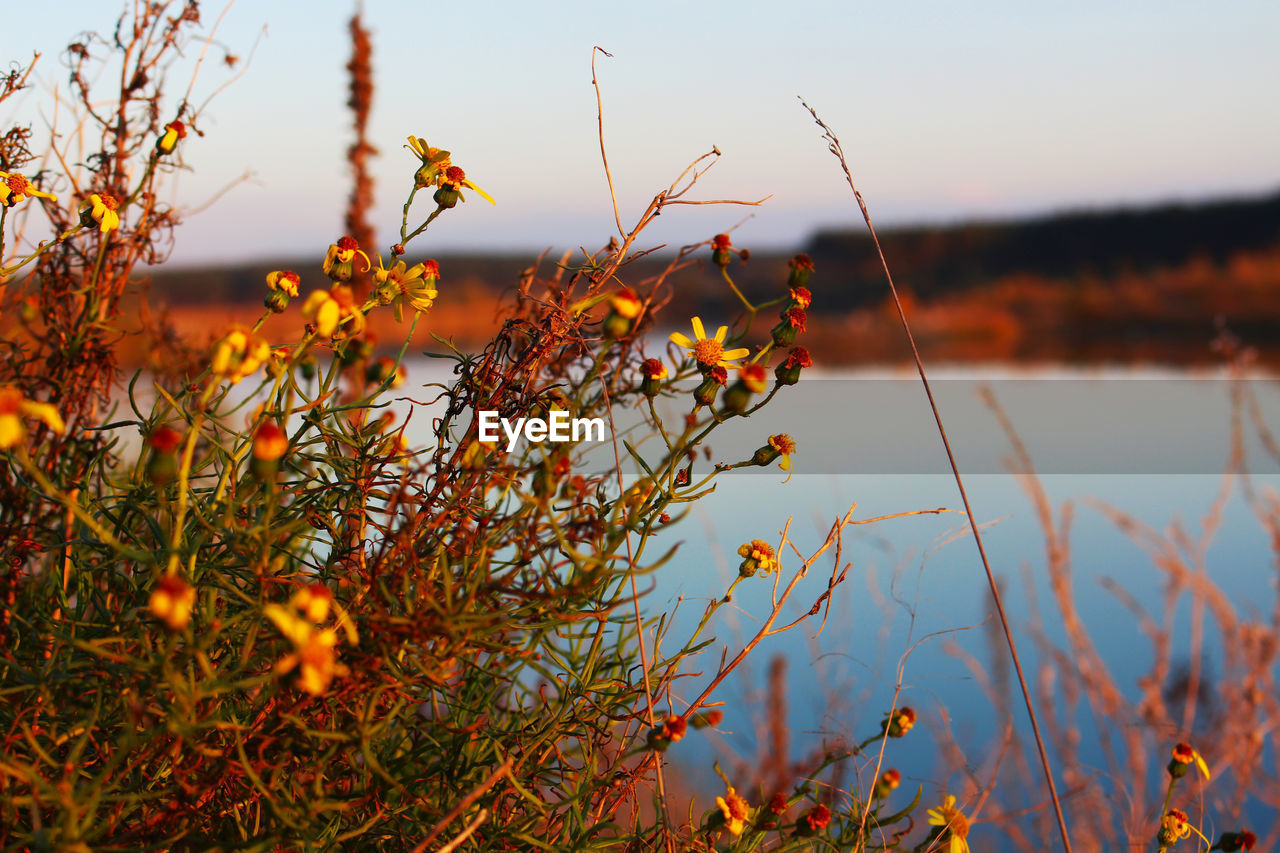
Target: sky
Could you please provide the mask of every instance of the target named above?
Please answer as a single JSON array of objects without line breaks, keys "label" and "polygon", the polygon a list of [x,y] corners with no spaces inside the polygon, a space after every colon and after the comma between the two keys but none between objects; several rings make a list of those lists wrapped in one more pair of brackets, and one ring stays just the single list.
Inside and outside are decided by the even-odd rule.
[{"label": "sky", "polygon": [[[616,229],[599,151],[590,58],[596,44],[613,54],[596,60],[604,101],[604,135],[624,225],[632,225],[651,198],[715,145],[723,154],[689,198],[771,199],[760,207],[710,206],[670,208],[641,239],[640,246],[692,244],[736,225],[735,244],[763,249],[798,249],[817,228],[856,226],[860,216],[838,168],[797,96],[811,103],[842,139],[853,175],[879,225],[999,218],[1049,211],[1262,193],[1280,187],[1280,50],[1280,5],[1271,0],[1209,4],[1179,0],[1054,4],[790,0],[782,2],[473,2],[442,4],[364,0],[365,23],[372,33],[376,88],[369,136],[378,148],[375,218],[383,251],[392,240],[418,160],[402,145],[411,133],[445,149],[498,204],[474,198],[434,224],[418,247],[427,254],[476,249],[529,251],[602,246]],[[201,7],[206,30],[222,14],[215,43],[248,61],[231,73],[214,47],[194,86],[196,103],[218,92],[196,123],[204,137],[186,139],[170,200],[190,213],[173,254],[174,263],[241,262],[320,253],[340,235],[349,177],[343,154],[352,137],[346,99],[347,24],[354,1],[245,0]],[[34,89],[0,107],[0,121],[28,120],[46,140],[53,93],[66,82],[60,53],[71,35],[89,28],[110,32],[119,7],[107,0],[7,4],[0,56],[7,63],[41,52]],[[199,45],[169,71],[176,93],[185,89]]]}]

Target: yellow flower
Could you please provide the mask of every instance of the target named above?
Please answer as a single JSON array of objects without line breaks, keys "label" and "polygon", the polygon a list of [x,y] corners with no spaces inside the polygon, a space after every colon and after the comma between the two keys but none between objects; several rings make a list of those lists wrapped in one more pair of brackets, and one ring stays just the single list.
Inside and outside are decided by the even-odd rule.
[{"label": "yellow flower", "polygon": [[271,355],[271,348],[268,342],[250,331],[241,327],[235,327],[219,341],[215,348],[211,369],[213,374],[226,377],[234,384],[254,373]]},{"label": "yellow flower", "polygon": [[26,431],[22,421],[22,417],[32,417],[41,421],[58,433],[65,431],[65,425],[56,408],[52,405],[26,399],[20,389],[10,386],[0,386],[0,450],[11,448],[24,440]]},{"label": "yellow flower", "polygon": [[53,201],[57,200],[56,195],[37,190],[25,176],[15,173],[0,171],[0,206],[11,207],[31,197],[45,198]]},{"label": "yellow flower", "polygon": [[737,552],[744,560],[739,573],[746,577],[754,576],[757,570],[766,576],[776,569],[781,567],[775,551],[765,540],[754,539],[749,543],[744,543]]},{"label": "yellow flower", "polygon": [[640,313],[644,306],[636,291],[629,287],[625,287],[611,297],[611,306],[616,313],[626,319],[635,319]]},{"label": "yellow flower", "polygon": [[428,146],[425,139],[413,136],[408,136],[408,146],[423,164],[415,174],[415,183],[419,188],[437,185],[440,174],[450,166],[450,152],[440,149]]},{"label": "yellow flower", "polygon": [[644,378],[659,381],[666,379],[669,375],[666,366],[659,359],[649,358],[642,363],[641,367]]},{"label": "yellow flower", "polygon": [[266,283],[270,290],[283,292],[291,297],[297,297],[300,278],[298,274],[290,270],[276,270],[266,275]]},{"label": "yellow flower", "polygon": [[149,608],[152,614],[170,629],[176,631],[181,630],[189,624],[196,597],[196,590],[176,575],[166,575],[156,585],[151,594],[149,601]]},{"label": "yellow flower", "polygon": [[680,333],[671,333],[670,340],[679,346],[691,351],[699,365],[706,368],[721,367],[737,367],[733,362],[748,355],[749,349],[741,348],[725,351],[723,345],[728,330],[727,326],[720,326],[714,337],[708,339],[700,317],[693,317],[691,323],[695,338],[691,339]]},{"label": "yellow flower", "polygon": [[365,319],[363,313],[355,303],[354,293],[349,286],[337,284],[327,291],[322,290],[312,292],[303,306],[303,316],[315,322],[317,335],[321,337],[331,337],[346,320],[351,320],[350,334],[359,334],[365,329]]},{"label": "yellow flower", "polygon": [[778,434],[770,437],[768,441],[769,445],[781,456],[782,461],[779,465],[779,468],[784,471],[789,471],[792,465],[790,455],[795,452],[796,445],[793,439],[787,434]]},{"label": "yellow flower", "polygon": [[365,272],[372,266],[367,254],[359,248],[358,242],[350,236],[343,236],[335,244],[331,244],[322,263],[322,270],[327,277],[342,281],[350,280],[354,272],[353,262],[356,255],[362,256],[366,263]]},{"label": "yellow flower", "polygon": [[157,141],[156,146],[157,151],[162,154],[166,154],[170,153],[175,149],[177,142],[186,137],[186,129],[183,122],[175,120],[164,125],[164,132]]},{"label": "yellow flower", "polygon": [[735,836],[741,835],[750,816],[750,808],[747,802],[737,794],[732,786],[727,786],[727,791],[725,797],[717,797],[716,802],[724,819],[724,825]]},{"label": "yellow flower", "polygon": [[913,728],[917,718],[916,712],[910,706],[904,706],[886,715],[882,721],[882,734],[895,738],[902,738]]},{"label": "yellow flower", "polygon": [[[298,686],[310,695],[320,695],[326,692],[336,676],[345,676],[349,671],[347,667],[337,662],[336,647],[338,639],[337,629],[330,627],[320,628],[315,623],[327,617],[332,601],[331,595],[326,599],[314,585],[295,594],[291,602],[305,614],[300,616],[281,606],[272,604],[265,606],[263,612],[293,645],[293,652],[284,656],[275,664],[274,671],[279,675],[298,669]],[[353,645],[356,641],[354,629],[345,623],[349,640]],[[320,615],[320,620],[311,619]]]},{"label": "yellow flower", "polygon": [[967,837],[969,830],[969,824],[967,818],[955,807],[956,797],[948,794],[938,808],[928,810],[929,819],[928,824],[944,827],[938,838],[948,840],[947,853],[968,853]]},{"label": "yellow flower", "polygon": [[1199,752],[1186,743],[1177,743],[1172,751],[1173,768],[1179,765],[1185,766],[1194,763],[1207,781],[1211,778],[1210,772],[1206,762]]},{"label": "yellow flower", "polygon": [[453,207],[457,200],[465,202],[465,198],[460,191],[463,187],[473,190],[492,204],[496,204],[494,199],[467,178],[464,170],[458,166],[450,165],[436,177],[436,183],[439,188],[434,197],[440,206],[448,208]]},{"label": "yellow flower", "polygon": [[329,588],[318,582],[301,588],[291,597],[290,603],[314,623],[322,623],[327,619],[333,602],[333,595]]},{"label": "yellow flower", "polygon": [[436,284],[439,278],[439,266],[435,260],[428,260],[407,268],[404,261],[397,261],[392,267],[386,268],[379,256],[379,267],[373,271],[373,278],[379,285],[379,302],[393,305],[396,321],[402,320],[402,306],[407,305],[415,311],[423,312],[429,309],[438,295]]},{"label": "yellow flower", "polygon": [[119,201],[110,194],[95,194],[89,196],[80,208],[82,217],[86,225],[90,222],[97,222],[100,232],[104,234],[119,227],[120,219],[118,212]]}]

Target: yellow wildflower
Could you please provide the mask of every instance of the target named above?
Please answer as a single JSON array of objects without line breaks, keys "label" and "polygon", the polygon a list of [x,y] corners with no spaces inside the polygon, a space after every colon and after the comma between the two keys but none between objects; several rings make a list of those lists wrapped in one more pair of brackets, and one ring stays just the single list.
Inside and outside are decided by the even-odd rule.
[{"label": "yellow wildflower", "polygon": [[694,338],[692,339],[680,333],[671,333],[670,340],[679,346],[691,351],[700,367],[707,368],[736,366],[733,362],[748,355],[751,350],[742,348],[725,351],[723,345],[728,330],[727,326],[720,326],[714,337],[708,337],[700,317],[692,317],[691,322]]},{"label": "yellow wildflower", "polygon": [[1206,762],[1202,755],[1188,744],[1184,743],[1177,743],[1172,751],[1172,761],[1169,767],[1171,775],[1180,776],[1185,774],[1186,767],[1194,763],[1196,767],[1206,780],[1210,779],[1211,775]]},{"label": "yellow wildflower", "polygon": [[929,824],[943,828],[938,837],[947,841],[946,853],[968,853],[967,836],[969,832],[968,819],[955,807],[956,797],[948,794],[939,807],[928,810]]},{"label": "yellow wildflower", "polygon": [[330,245],[322,262],[322,270],[325,275],[337,281],[348,281],[354,273],[354,258],[359,254],[365,261],[365,272],[372,266],[367,254],[359,248],[358,242],[350,236],[343,236],[334,244]]},{"label": "yellow wildflower", "polygon": [[271,348],[268,342],[247,329],[240,327],[235,327],[216,344],[211,366],[212,372],[216,375],[226,377],[234,384],[255,372],[271,355]]},{"label": "yellow wildflower", "polygon": [[[284,656],[275,664],[274,671],[279,675],[298,669],[298,686],[310,695],[320,695],[326,692],[336,676],[345,676],[349,671],[345,665],[338,663],[336,651],[338,633],[334,627],[320,627],[316,624],[328,616],[329,608],[333,605],[331,593],[326,597],[318,588],[323,585],[317,584],[295,593],[290,602],[303,613],[301,617],[289,609],[273,604],[264,607],[263,613],[294,646],[293,652]],[[354,645],[357,640],[354,629],[340,614],[340,623],[346,630],[348,641]]]},{"label": "yellow wildflower", "polygon": [[274,270],[266,276],[266,283],[270,290],[283,292],[291,297],[298,297],[299,275],[291,270]]},{"label": "yellow wildflower", "polygon": [[26,177],[20,174],[0,171],[0,206],[11,207],[31,197],[45,198],[53,201],[57,200],[56,195],[37,190]]},{"label": "yellow wildflower", "polygon": [[22,417],[32,417],[41,421],[58,433],[65,431],[65,424],[54,405],[28,400],[19,389],[11,386],[0,386],[0,450],[8,449],[22,442],[27,434],[22,421]]},{"label": "yellow wildflower", "polygon": [[365,319],[363,313],[355,303],[354,293],[349,286],[337,284],[327,291],[323,290],[312,292],[303,306],[303,315],[315,323],[317,336],[331,337],[339,327],[349,319],[351,323],[350,334],[360,334],[365,329]]},{"label": "yellow wildflower", "polygon": [[611,297],[611,305],[614,311],[622,317],[628,319],[635,319],[640,313],[644,306],[643,302],[634,289],[625,286]]},{"label": "yellow wildflower", "polygon": [[450,152],[441,149],[428,146],[425,139],[414,136],[408,136],[408,146],[423,164],[415,174],[415,183],[419,188],[437,185],[439,176],[451,165],[450,158]]},{"label": "yellow wildflower", "polygon": [[750,808],[746,800],[736,794],[735,789],[731,786],[727,786],[726,796],[716,798],[716,803],[720,810],[724,820],[725,827],[735,836],[741,835],[750,816]]},{"label": "yellow wildflower", "polygon": [[782,460],[779,464],[779,468],[784,471],[790,471],[792,466],[791,459],[791,454],[795,452],[796,446],[795,442],[789,435],[784,433],[771,436],[768,440],[768,445],[776,451]]},{"label": "yellow wildflower", "polygon": [[101,194],[96,193],[89,196],[81,207],[81,217],[84,224],[97,223],[101,233],[105,234],[112,230],[119,228],[120,220],[118,212],[119,202],[114,196],[105,193]]},{"label": "yellow wildflower", "polygon": [[162,154],[172,153],[178,142],[186,136],[186,129],[183,122],[175,120],[168,123],[164,127],[164,132],[157,141],[156,146],[157,151]]},{"label": "yellow wildflower", "polygon": [[455,206],[457,201],[467,201],[460,191],[464,187],[475,191],[492,204],[496,203],[491,196],[468,179],[464,170],[457,166],[450,165],[439,174],[436,178],[438,189],[433,198],[441,207],[448,208]]},{"label": "yellow wildflower", "polygon": [[321,583],[317,582],[301,588],[291,597],[290,603],[301,612],[305,614],[312,622],[321,623],[327,619],[333,602],[333,595],[329,588]]},{"label": "yellow wildflower", "polygon": [[423,312],[429,309],[438,295],[436,284],[439,278],[439,264],[434,260],[428,260],[408,268],[404,261],[398,261],[391,267],[387,269],[379,256],[379,266],[373,272],[373,279],[380,285],[378,289],[379,303],[392,305],[397,322],[402,321],[402,307],[406,305],[416,311]]},{"label": "yellow wildflower", "polygon": [[196,598],[196,590],[176,575],[166,575],[157,583],[150,596],[149,607],[151,613],[171,630],[176,631],[181,630],[189,624]]}]

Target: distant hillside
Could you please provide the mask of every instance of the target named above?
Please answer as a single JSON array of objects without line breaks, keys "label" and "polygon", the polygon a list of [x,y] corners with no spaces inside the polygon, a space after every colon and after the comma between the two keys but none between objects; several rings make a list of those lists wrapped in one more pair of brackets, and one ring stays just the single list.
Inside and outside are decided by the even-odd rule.
[{"label": "distant hillside", "polygon": [[[1280,191],[1263,197],[1100,211],[1066,213],[1015,221],[973,223],[943,227],[910,227],[885,230],[880,237],[897,282],[925,299],[982,286],[1015,274],[1062,281],[1136,274],[1177,267],[1193,260],[1221,264],[1237,253],[1261,251],[1280,246]],[[818,232],[802,250],[813,256],[818,271],[813,284],[824,310],[863,307],[879,303],[885,296],[883,276],[869,239],[860,227]],[[323,284],[317,256],[201,269],[154,270],[152,296],[171,305],[258,303],[262,300],[264,275],[272,269],[291,268],[302,274],[305,286]],[[445,288],[502,290],[515,285],[521,272],[535,260],[535,253],[477,253],[438,254]],[[683,271],[671,280],[675,298],[671,309],[694,312],[723,307],[724,285],[708,264],[701,269]],[[746,265],[733,265],[734,279],[748,295],[770,298],[785,279],[787,254],[759,253]],[[667,262],[653,255],[637,261],[623,272],[629,282],[656,274]],[[556,258],[547,258],[541,268],[548,273]]]},{"label": "distant hillside", "polygon": [[[891,229],[881,235],[887,258],[910,306],[917,343],[930,360],[961,362],[1206,363],[1219,358],[1211,344],[1225,329],[1257,349],[1262,361],[1280,366],[1280,192],[1263,197],[1110,211],[1066,213],[1018,221]],[[815,300],[804,343],[822,363],[897,363],[908,356],[872,245],[861,229],[819,232],[805,248],[817,266],[810,286]],[[251,322],[261,315],[265,273],[276,267],[299,271],[306,291],[326,285],[317,255],[219,268],[153,271],[151,301],[172,307],[171,318],[184,336],[200,339],[230,321]],[[536,259],[535,253],[485,254],[437,254],[442,274],[440,300],[419,329],[415,347],[434,349],[431,334],[448,335],[465,347],[482,346],[499,326],[512,301],[505,294]],[[698,315],[714,326],[732,321],[741,309],[703,250],[695,262],[668,277],[660,298],[669,300],[661,322],[675,327]],[[734,262],[730,271],[739,288],[758,303],[785,295],[789,254],[754,252],[748,263]],[[643,286],[669,266],[669,260],[652,254],[626,263],[619,280]],[[379,340],[397,342],[404,330],[380,314],[374,319]],[[282,336],[297,328],[296,313],[271,319]],[[551,276],[558,256],[541,261],[540,277]],[[773,319],[757,325],[752,337],[762,341]]]},{"label": "distant hillside", "polygon": [[[896,281],[924,299],[973,287],[1018,273],[1051,279],[1105,278],[1180,266],[1195,259],[1221,264],[1237,253],[1264,250],[1280,245],[1280,196],[1280,191],[1263,197],[1113,210],[1072,212],[1015,221],[971,223],[945,227],[913,227],[888,230],[879,236]],[[837,272],[847,286],[834,295],[842,308],[878,302],[884,295],[883,274],[867,231],[859,227],[817,233],[806,248],[820,271]]]}]

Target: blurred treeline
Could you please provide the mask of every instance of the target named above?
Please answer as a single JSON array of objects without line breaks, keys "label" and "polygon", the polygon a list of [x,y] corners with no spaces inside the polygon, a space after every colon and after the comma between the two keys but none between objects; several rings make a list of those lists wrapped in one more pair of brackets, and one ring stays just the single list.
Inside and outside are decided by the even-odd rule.
[{"label": "blurred treeline", "polygon": [[[1187,364],[1215,359],[1210,345],[1224,328],[1259,350],[1264,360],[1280,362],[1280,191],[1263,196],[1187,204],[1076,212],[1020,220],[887,229],[880,236],[897,284],[911,297],[917,329],[928,356],[951,360],[1160,361]],[[862,229],[820,231],[800,249],[815,261],[812,350],[825,362],[894,362],[906,355],[894,325],[885,322],[885,287],[876,252]],[[214,268],[157,270],[150,287],[151,303],[171,306],[175,326],[198,333],[211,308],[232,315],[259,311],[265,273],[276,268],[294,268],[307,280],[319,280],[318,258],[290,258]],[[502,310],[502,296],[536,260],[531,253],[441,254],[441,297],[433,331],[464,343],[484,337]],[[714,268],[704,262],[670,274],[672,317],[724,311],[723,284]],[[781,287],[791,253],[753,252],[748,263],[733,266],[734,279],[750,298],[766,299]],[[670,260],[657,253],[639,258],[625,270],[628,282],[659,274]],[[561,259],[550,253],[540,261],[544,272]]]}]

